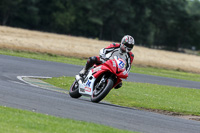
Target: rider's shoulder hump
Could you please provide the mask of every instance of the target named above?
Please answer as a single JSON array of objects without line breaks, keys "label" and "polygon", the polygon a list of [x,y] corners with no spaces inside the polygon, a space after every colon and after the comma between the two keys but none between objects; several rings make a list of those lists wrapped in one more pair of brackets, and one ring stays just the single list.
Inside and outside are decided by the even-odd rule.
[{"label": "rider's shoulder hump", "polygon": [[120,47],[120,44],[116,43],[111,43],[107,48]]}]

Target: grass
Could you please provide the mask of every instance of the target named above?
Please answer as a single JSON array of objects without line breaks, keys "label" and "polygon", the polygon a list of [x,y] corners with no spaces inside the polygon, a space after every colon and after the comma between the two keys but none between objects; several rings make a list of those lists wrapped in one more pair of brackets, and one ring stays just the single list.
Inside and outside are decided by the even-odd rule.
[{"label": "grass", "polygon": [[[199,99],[200,95],[200,90],[196,89],[189,89],[185,88],[175,87],[160,85],[144,83],[124,82],[123,83],[123,87],[117,90],[112,90],[107,96],[104,100],[105,100],[113,104],[129,107],[135,107],[149,109],[163,110],[183,114],[200,115],[200,103]],[[69,89],[74,80],[74,77],[58,77],[60,78],[45,79],[44,81],[64,89],[70,90]]]},{"label": "grass", "polygon": [[[0,49],[0,54],[15,56],[19,56],[20,57],[36,59],[49,61],[53,61],[58,62],[71,64],[78,65],[82,65],[82,66],[86,64],[86,60],[88,59],[83,59],[72,57],[68,57],[57,55],[45,53],[35,53],[31,52],[15,51],[12,50]],[[157,68],[147,67],[141,67],[133,66],[131,70],[131,72],[137,73],[144,74],[152,75],[165,77],[174,78],[188,80],[200,82],[200,74],[190,73],[177,70],[170,70]]]},{"label": "grass", "polygon": [[200,82],[200,74],[186,72],[178,70],[170,70],[158,68],[148,67],[136,67],[134,65],[131,71],[131,72],[143,74],[158,76],[165,77],[180,79],[194,81]]},{"label": "grass", "polygon": [[102,125],[80,121],[76,121],[74,120],[61,118],[42,114],[32,112],[28,111],[24,111],[22,110],[5,107],[0,106],[0,131],[3,133],[100,133],[104,132],[109,133],[127,133],[131,131],[122,130]]},{"label": "grass", "polygon": [[32,52],[22,51],[18,51],[14,50],[16,51],[5,49],[0,49],[0,54],[5,55],[15,56],[19,57],[28,58],[41,60],[50,61],[65,63],[77,65],[85,65],[86,61],[86,59],[82,59],[78,58],[70,57],[61,56],[53,54],[47,53],[38,53]]},{"label": "grass", "polygon": [[148,109],[164,110],[172,112],[177,112],[183,114],[200,115],[200,103],[199,99],[200,95],[200,90],[196,89],[191,89],[175,87],[160,85],[144,83],[138,83],[124,82],[124,87],[118,91],[119,90],[110,92],[110,96],[105,99],[112,103],[124,106],[133,107],[140,107]]}]

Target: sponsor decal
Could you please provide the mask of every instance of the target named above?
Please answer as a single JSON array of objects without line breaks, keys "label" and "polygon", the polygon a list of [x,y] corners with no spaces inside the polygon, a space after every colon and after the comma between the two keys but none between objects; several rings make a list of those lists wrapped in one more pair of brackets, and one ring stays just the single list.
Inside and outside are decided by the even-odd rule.
[{"label": "sponsor decal", "polygon": [[85,87],[85,91],[90,92],[91,92],[91,88],[87,87]]},{"label": "sponsor decal", "polygon": [[113,67],[116,67],[116,64],[114,60],[112,61],[113,63]]},{"label": "sponsor decal", "polygon": [[98,67],[97,67],[93,69],[93,73],[94,73],[101,70],[101,66],[100,66]]},{"label": "sponsor decal", "polygon": [[84,88],[80,88],[81,93],[82,92],[85,92],[85,89]]},{"label": "sponsor decal", "polygon": [[86,86],[90,87],[91,81],[89,79],[86,84]]},{"label": "sponsor decal", "polygon": [[87,92],[91,92],[91,88],[87,87],[83,88],[80,88],[80,91],[84,93]]}]

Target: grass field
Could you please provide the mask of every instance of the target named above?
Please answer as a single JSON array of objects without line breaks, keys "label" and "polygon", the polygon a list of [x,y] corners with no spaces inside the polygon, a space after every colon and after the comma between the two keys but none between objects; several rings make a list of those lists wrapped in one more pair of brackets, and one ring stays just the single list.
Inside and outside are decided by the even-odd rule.
[{"label": "grass field", "polygon": [[130,133],[130,131],[122,130],[102,125],[98,124],[90,123],[82,121],[77,121],[69,119],[60,118],[43,114],[27,111],[5,107],[0,106],[0,132],[3,133],[104,133]]},{"label": "grass field", "polygon": [[[123,83],[123,87],[117,90],[113,89],[108,95],[105,99],[107,101],[113,104],[129,107],[134,107],[146,109],[159,110],[167,111],[171,112],[175,112],[179,114],[190,115],[200,115],[200,103],[199,99],[200,95],[200,90],[196,89],[189,89],[185,88],[175,87],[160,85],[144,83],[124,82]],[[44,81],[64,89],[69,90],[70,87],[74,80],[74,77],[58,77],[60,78],[45,79]]]},{"label": "grass field", "polygon": [[[98,55],[100,49],[108,46],[112,42],[106,41],[99,41],[99,40],[80,37],[76,37],[67,35],[62,35],[42,32],[26,30],[23,29],[0,26],[0,48],[4,48],[16,50],[30,51],[33,52],[47,53],[59,55],[64,55],[70,57],[88,58],[90,56]],[[196,73],[200,73],[200,56],[191,55],[180,53],[172,52],[161,50],[152,49],[141,47],[137,45],[137,38],[135,38],[136,42],[136,45],[132,51],[134,53],[135,57],[134,61],[134,65],[141,66],[148,66],[167,69],[180,70],[192,72]],[[119,42],[121,39],[119,37]]]}]

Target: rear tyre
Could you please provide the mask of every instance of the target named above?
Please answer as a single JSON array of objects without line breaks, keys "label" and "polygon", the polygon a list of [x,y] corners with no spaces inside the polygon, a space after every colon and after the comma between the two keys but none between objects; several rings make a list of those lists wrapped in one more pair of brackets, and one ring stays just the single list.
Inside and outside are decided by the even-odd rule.
[{"label": "rear tyre", "polygon": [[100,102],[104,97],[105,99],[105,96],[109,93],[112,88],[114,84],[113,80],[109,78],[104,84],[102,88],[99,88],[97,87],[98,85],[97,86],[98,82],[94,87],[93,93],[91,97],[91,101],[96,103]]},{"label": "rear tyre", "polygon": [[74,82],[70,88],[69,93],[69,95],[73,98],[78,98],[82,96],[79,92],[79,88],[78,90],[79,85],[77,81],[74,81]]}]

